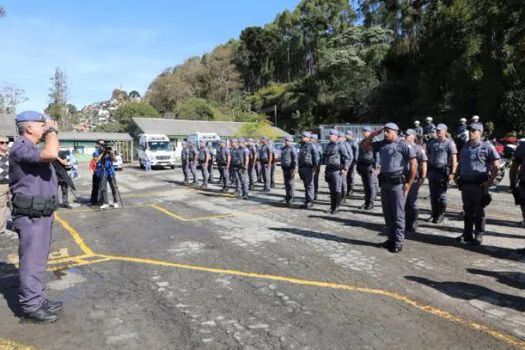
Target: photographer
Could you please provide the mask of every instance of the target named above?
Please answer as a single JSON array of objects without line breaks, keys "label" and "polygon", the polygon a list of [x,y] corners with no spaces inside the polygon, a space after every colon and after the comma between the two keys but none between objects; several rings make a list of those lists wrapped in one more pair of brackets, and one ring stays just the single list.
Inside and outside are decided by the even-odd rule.
[{"label": "photographer", "polygon": [[[62,194],[62,203],[60,206],[67,209],[73,209],[69,204],[68,197],[68,189],[69,187],[64,177],[67,176],[67,172],[71,169],[72,164],[67,158],[67,157],[63,151],[59,151],[59,155],[57,159],[52,163],[56,170],[57,177],[58,181],[58,185],[60,186]],[[59,170],[58,167],[62,167],[62,171]]]},{"label": "photographer", "polygon": [[[112,191],[113,199],[113,207],[118,208],[118,201],[115,177],[115,172],[113,164],[116,160],[114,153],[110,147],[106,147],[103,140],[97,140],[97,149],[93,154],[93,158],[97,164],[93,181],[92,202],[93,204],[93,195],[96,195],[96,203],[100,205],[100,209],[104,209],[109,208],[107,190],[108,181]],[[97,188],[95,193],[95,187]]]}]

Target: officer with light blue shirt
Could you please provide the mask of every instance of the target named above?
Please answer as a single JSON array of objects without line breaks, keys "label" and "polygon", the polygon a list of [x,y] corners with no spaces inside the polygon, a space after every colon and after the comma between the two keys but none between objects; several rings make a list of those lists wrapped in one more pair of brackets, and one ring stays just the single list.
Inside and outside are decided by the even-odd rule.
[{"label": "officer with light blue shirt", "polygon": [[[462,149],[460,153],[459,171],[456,173],[455,180],[460,188],[462,196],[464,215],[464,228],[462,236],[456,238],[459,241],[463,240],[474,245],[481,245],[485,231],[485,208],[490,202],[490,198],[489,189],[497,175],[500,164],[500,156],[492,144],[486,141],[482,141],[483,125],[480,123],[472,123],[469,127],[469,141]],[[475,227],[475,235],[473,238],[473,230]]]},{"label": "officer with light blue shirt", "polygon": [[343,144],[338,141],[339,137],[339,131],[335,129],[330,129],[329,136],[330,143],[328,144],[324,153],[324,157],[326,165],[325,170],[325,179],[329,185],[330,193],[330,198],[331,206],[326,212],[332,214],[337,214],[339,210],[343,194],[342,192],[343,178],[345,178],[350,165],[350,159],[346,149]]},{"label": "officer with light blue shirt", "polygon": [[447,126],[444,124],[438,124],[436,131],[437,137],[429,140],[427,146],[429,174],[428,179],[430,191],[432,214],[429,220],[435,223],[442,223],[444,219],[447,205],[447,193],[448,183],[453,181],[453,175],[456,171],[457,165],[457,149],[454,141],[447,137]]},{"label": "officer with light blue shirt", "polygon": [[[364,196],[365,202],[358,208],[368,210],[373,209],[376,196],[379,189],[377,175],[374,168],[377,166],[376,156],[372,150],[366,150],[363,145],[364,139],[359,145],[359,149],[357,159],[357,171],[362,180],[364,191]],[[365,126],[362,130],[362,135],[365,139],[370,136],[373,130],[370,126]]]},{"label": "officer with light blue shirt", "polygon": [[348,197],[353,193],[354,189],[355,175],[355,171],[358,157],[359,153],[359,146],[357,142],[353,138],[353,132],[350,130],[346,132],[346,141],[350,147],[353,157],[347,176],[347,191],[345,195]]},{"label": "officer with light blue shirt", "polygon": [[293,203],[295,195],[295,177],[296,169],[298,162],[298,158],[295,149],[292,144],[293,142],[293,136],[287,135],[284,139],[285,145],[281,152],[281,167],[283,171],[283,176],[285,188],[285,203],[289,205],[289,204]]},{"label": "officer with light blue shirt", "polygon": [[305,190],[305,202],[303,206],[305,208],[312,208],[315,194],[314,183],[314,172],[320,162],[320,160],[318,151],[310,140],[311,134],[306,131],[302,133],[303,139],[301,147],[299,151],[298,159],[299,175],[303,182]]},{"label": "officer with light blue shirt", "polygon": [[245,138],[241,138],[238,140],[232,140],[231,162],[233,171],[235,175],[236,189],[237,198],[249,199],[249,184],[248,175],[249,155],[250,151],[245,147]]},{"label": "officer with light blue shirt", "polygon": [[223,182],[223,186],[220,192],[228,192],[229,170],[231,159],[230,150],[226,147],[226,143],[225,139],[220,141],[220,146],[217,152],[216,156],[216,160],[221,181]]},{"label": "officer with light blue shirt", "polygon": [[[338,140],[346,150],[349,160],[350,164],[350,166],[353,161],[353,152],[351,147],[347,142],[346,135],[344,131],[340,131],[339,134],[339,140]],[[348,173],[346,173],[343,179],[342,186],[342,199],[345,204],[347,201],[348,183],[347,179]]]},{"label": "officer with light blue shirt", "polygon": [[[56,209],[58,184],[55,170],[51,163],[57,159],[59,152],[58,129],[57,123],[41,113],[30,111],[20,113],[16,117],[16,124],[20,136],[13,144],[9,152],[9,171],[10,189],[12,196],[12,207],[13,226],[19,237],[19,303],[25,317],[32,322],[42,323],[55,322],[58,318],[58,312],[63,306],[62,302],[48,300],[45,295],[45,280],[48,258],[52,242],[53,213]],[[41,148],[36,147],[40,142],[45,142],[45,146]]]},{"label": "officer with light blue shirt", "polygon": [[261,171],[262,177],[264,184],[263,192],[270,192],[271,182],[271,169],[273,162],[273,157],[274,155],[271,148],[269,144],[269,140],[266,136],[261,139],[261,146],[259,149],[259,153],[258,158],[260,162],[261,166]]},{"label": "officer with light blue shirt", "polygon": [[319,179],[322,162],[323,154],[323,149],[321,145],[318,141],[318,135],[316,134],[312,134],[311,137],[311,141],[316,150],[318,154],[319,160],[319,162],[317,166],[314,171],[314,201],[318,199]]},{"label": "officer with light blue shirt", "polygon": [[[384,127],[373,132],[364,141],[364,148],[369,151],[373,151],[378,153],[381,165],[379,177],[381,190],[381,198],[383,213],[387,227],[388,239],[381,246],[386,248],[393,253],[400,253],[403,247],[405,234],[405,209],[406,199],[412,185],[416,176],[417,168],[416,151],[406,143],[400,140],[398,136],[399,128],[395,123],[387,123]],[[381,133],[384,132],[384,141],[372,142],[373,137]],[[405,175],[407,166],[409,167],[408,175]]]}]

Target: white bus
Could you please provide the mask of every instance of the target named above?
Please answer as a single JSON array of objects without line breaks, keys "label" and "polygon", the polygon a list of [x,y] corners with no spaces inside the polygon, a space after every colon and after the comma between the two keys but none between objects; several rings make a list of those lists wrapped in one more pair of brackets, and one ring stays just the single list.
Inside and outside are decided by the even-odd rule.
[{"label": "white bus", "polygon": [[139,137],[139,146],[138,155],[140,167],[145,168],[147,158],[151,163],[151,167],[169,167],[174,170],[176,164],[175,157],[175,150],[167,135],[161,134],[141,134]]}]

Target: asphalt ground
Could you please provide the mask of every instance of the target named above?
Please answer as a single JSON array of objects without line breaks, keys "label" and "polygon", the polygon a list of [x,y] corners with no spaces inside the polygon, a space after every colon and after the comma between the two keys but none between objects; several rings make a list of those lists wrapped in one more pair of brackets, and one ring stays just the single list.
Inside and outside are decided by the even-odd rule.
[{"label": "asphalt ground", "polygon": [[[322,181],[320,201],[310,211],[299,208],[305,193],[297,176],[297,202],[291,209],[280,203],[284,194],[281,171],[277,169],[277,188],[266,194],[259,185],[248,200],[238,200],[231,194],[220,194],[216,184],[205,190],[183,185],[180,170],[158,170],[147,173],[137,168],[127,168],[117,176],[124,208],[100,211],[85,206],[90,190],[90,176],[83,176],[77,180],[79,201],[72,210],[61,209],[57,212],[48,275],[48,296],[66,302],[59,322],[47,325],[28,324],[21,319],[16,299],[17,277],[17,237],[13,234],[0,236],[0,318],[0,349],[32,347],[38,349],[363,349],[492,349],[525,348],[525,257],[517,251],[525,246],[525,236],[518,224],[522,216],[503,185],[493,193],[494,199],[488,210],[487,234],[483,246],[475,247],[454,242],[462,230],[460,193],[454,188],[449,190],[450,201],[448,219],[440,226],[421,221],[418,233],[407,238],[403,252],[394,255],[376,246],[385,240],[384,221],[379,202],[371,213],[357,209],[362,203],[362,188],[358,179],[355,193],[337,216],[324,214],[329,205],[326,184]],[[420,199],[424,217],[428,216],[429,200]],[[428,196],[428,186],[423,186],[420,197]]]}]

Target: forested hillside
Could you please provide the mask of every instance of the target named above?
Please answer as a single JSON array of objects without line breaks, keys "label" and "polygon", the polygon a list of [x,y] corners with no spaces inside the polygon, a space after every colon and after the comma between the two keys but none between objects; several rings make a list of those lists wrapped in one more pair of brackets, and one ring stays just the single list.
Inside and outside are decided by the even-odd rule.
[{"label": "forested hillside", "polygon": [[521,133],[525,131],[525,8],[522,0],[358,0],[302,0],[293,11],[285,11],[277,15],[274,21],[262,27],[248,27],[241,32],[238,39],[230,40],[202,57],[193,57],[180,65],[167,69],[152,81],[146,96],[147,101],[160,113],[172,118],[243,121],[259,119],[262,111],[274,122],[273,111],[277,105],[277,125],[288,130],[293,130],[331,122],[373,122],[393,120],[406,126],[415,118],[421,119],[427,116],[453,124],[460,118],[478,114],[483,121],[493,121],[499,133],[515,130]]}]

